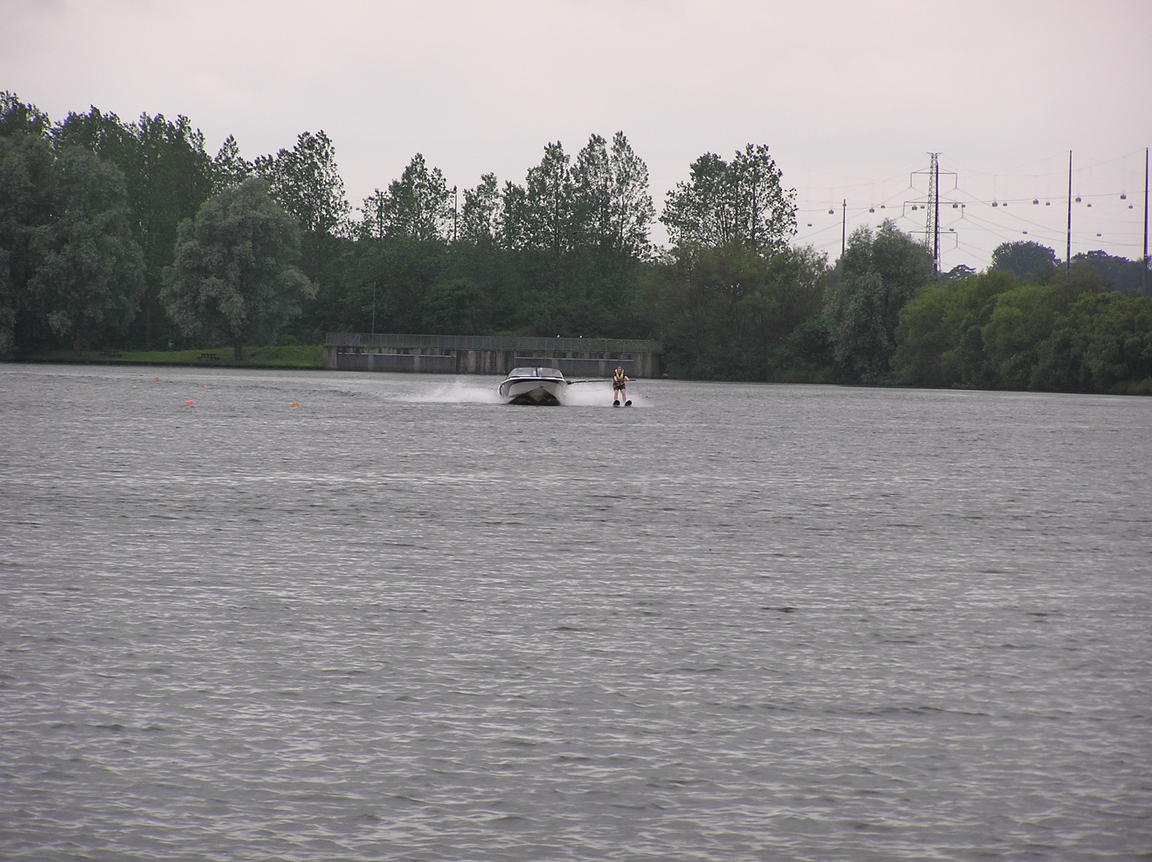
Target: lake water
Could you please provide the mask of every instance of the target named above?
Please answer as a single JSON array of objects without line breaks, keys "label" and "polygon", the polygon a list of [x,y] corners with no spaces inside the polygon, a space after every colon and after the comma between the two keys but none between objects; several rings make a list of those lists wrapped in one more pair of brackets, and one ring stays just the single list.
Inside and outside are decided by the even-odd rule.
[{"label": "lake water", "polygon": [[1152,843],[1152,398],[635,381],[633,409],[611,409],[608,384],[573,387],[578,403],[556,409],[499,405],[496,378],[305,372],[0,365],[0,858],[30,860],[1065,860],[1148,858]]}]

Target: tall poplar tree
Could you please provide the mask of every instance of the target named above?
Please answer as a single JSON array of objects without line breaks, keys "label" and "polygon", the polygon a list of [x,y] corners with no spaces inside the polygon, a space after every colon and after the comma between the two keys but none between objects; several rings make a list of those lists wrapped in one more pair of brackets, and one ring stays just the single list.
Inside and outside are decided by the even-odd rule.
[{"label": "tall poplar tree", "polygon": [[399,178],[390,184],[386,193],[377,192],[366,200],[363,209],[366,224],[371,226],[370,232],[381,238],[404,238],[422,242],[433,241],[447,242],[453,239],[455,215],[454,191],[448,187],[440,168],[428,168],[422,153],[416,153]]},{"label": "tall poplar tree", "polygon": [[128,329],[138,310],[144,286],[144,257],[132,233],[122,172],[113,165],[100,162],[91,152],[79,147],[67,147],[55,161],[55,211],[50,231],[41,238],[37,271],[28,284],[54,335],[69,339],[74,348],[107,344]]},{"label": "tall poplar tree", "polygon": [[528,170],[523,188],[509,185],[505,192],[506,232],[514,241],[514,247],[546,252],[556,261],[572,244],[572,203],[573,193],[570,176],[570,158],[559,141],[547,145],[541,162]]},{"label": "tall poplar tree", "polygon": [[40,242],[49,234],[55,214],[53,187],[54,157],[46,133],[50,120],[34,107],[23,103],[13,93],[0,93],[0,201],[0,358],[6,358],[35,338],[38,330],[45,331],[47,324],[30,294],[29,283],[35,275],[40,259]]},{"label": "tall poplar tree", "polygon": [[162,115],[142,114],[134,123],[125,124],[115,115],[93,107],[85,114],[70,114],[52,130],[53,143],[58,150],[74,145],[89,148],[102,162],[114,164],[123,174],[132,229],[144,256],[145,284],[135,338],[147,345],[164,344],[171,334],[159,304],[158,295],[164,269],[171,264],[177,228],[180,221],[193,215],[213,191],[212,163],[204,148],[204,137],[184,115],[171,121]]},{"label": "tall poplar tree", "polygon": [[493,173],[487,173],[481,176],[481,182],[473,189],[464,189],[462,205],[459,216],[458,239],[479,245],[489,245],[495,243],[499,236],[502,210],[502,204],[496,177]]},{"label": "tall poplar tree", "polygon": [[9,91],[0,91],[0,138],[16,135],[30,135],[41,137],[47,135],[51,125],[51,121],[47,114],[34,105],[23,102],[17,94]]},{"label": "tall poplar tree", "polygon": [[258,157],[254,164],[255,174],[267,180],[273,197],[284,209],[295,217],[303,229],[310,232],[334,235],[342,234],[346,230],[349,211],[343,182],[336,162],[334,145],[322,129],[318,133],[302,132],[291,150],[281,149],[274,155]]},{"label": "tall poplar tree", "polygon": [[673,245],[683,248],[718,248],[734,243],[766,255],[783,250],[795,231],[795,190],[782,186],[782,173],[771,156],[767,146],[748,143],[730,162],[713,153],[704,154],[691,165],[689,181],[682,181],[668,193],[661,221],[667,228]]},{"label": "tall poplar tree", "polygon": [[623,132],[616,132],[610,150],[604,137],[594,134],[578,154],[571,172],[573,222],[576,245],[607,251],[615,251],[636,259],[646,257],[649,249],[649,229],[654,217],[654,207],[649,191],[649,178],[647,166],[633,151]]},{"label": "tall poplar tree", "polygon": [[223,143],[212,163],[212,177],[214,194],[235,186],[254,175],[254,166],[252,162],[244,159],[234,136],[229,135]]}]

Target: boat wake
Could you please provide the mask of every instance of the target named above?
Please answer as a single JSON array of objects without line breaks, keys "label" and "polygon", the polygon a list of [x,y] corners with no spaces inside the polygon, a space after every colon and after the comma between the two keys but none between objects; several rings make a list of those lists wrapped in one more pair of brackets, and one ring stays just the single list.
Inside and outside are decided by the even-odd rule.
[{"label": "boat wake", "polygon": [[569,385],[565,393],[565,404],[573,406],[602,406],[611,407],[612,397],[611,381],[605,380],[590,383]]},{"label": "boat wake", "polygon": [[[457,379],[450,382],[434,383],[415,390],[391,393],[385,396],[389,400],[411,403],[444,404],[471,404],[480,405],[505,404],[505,400],[499,394],[498,387],[486,379],[482,382]],[[563,391],[563,403],[567,406],[612,408],[612,394],[610,380],[571,384]],[[643,396],[628,392],[634,406],[643,406]]]},{"label": "boat wake", "polygon": [[417,403],[467,404],[498,404],[503,402],[495,387],[490,384],[456,380],[449,383],[431,386],[418,392],[406,393],[401,400]]}]

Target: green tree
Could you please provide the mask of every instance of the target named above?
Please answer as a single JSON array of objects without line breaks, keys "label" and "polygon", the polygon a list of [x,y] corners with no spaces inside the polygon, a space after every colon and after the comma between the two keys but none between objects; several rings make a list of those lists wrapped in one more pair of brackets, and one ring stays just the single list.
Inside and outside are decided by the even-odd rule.
[{"label": "green tree", "polygon": [[124,175],[133,232],[145,258],[145,287],[135,328],[135,340],[149,346],[166,342],[173,333],[159,301],[159,290],[165,268],[171,264],[178,226],[181,221],[194,215],[213,190],[212,162],[204,149],[204,137],[184,115],[170,121],[162,115],[142,114],[134,123],[126,125],[114,114],[104,113],[94,107],[86,114],[70,114],[52,130],[53,143],[59,151],[73,145],[86,147],[103,162],[114,164]]},{"label": "green tree", "polygon": [[358,240],[370,239],[383,240],[385,236],[386,223],[384,215],[387,198],[386,194],[378,189],[375,189],[372,194],[364,199],[361,206],[361,217],[355,226],[355,234]]},{"label": "green tree", "polygon": [[428,169],[422,154],[417,153],[406,167],[400,178],[390,184],[387,193],[377,192],[365,201],[363,209],[366,225],[370,225],[369,234],[382,238],[399,238],[424,242],[432,241],[449,242],[453,237],[455,222],[454,190],[449,188],[439,168]]},{"label": "green tree", "polygon": [[940,277],[942,281],[956,281],[970,277],[978,274],[974,268],[965,264],[959,264],[946,273],[941,273]]},{"label": "green tree", "polygon": [[[0,355],[50,345],[66,337],[75,345],[107,343],[116,338],[136,312],[142,283],[141,252],[132,234],[123,175],[110,160],[111,155],[121,153],[124,139],[131,140],[114,118],[108,119],[94,109],[84,122],[76,122],[72,128],[78,146],[64,142],[45,114],[8,93],[0,97],[0,228]],[[101,147],[109,159],[98,159],[94,153]]]},{"label": "green tree", "polygon": [[1065,314],[1084,295],[1102,293],[1107,289],[1102,279],[1093,273],[1083,270],[1067,276],[1059,273],[1049,285],[1026,284],[998,295],[988,321],[980,329],[991,385],[999,389],[1026,390],[1038,388],[1037,369],[1043,364],[1049,369],[1043,374],[1051,376],[1055,357],[1042,357],[1046,343],[1059,326]]},{"label": "green tree", "polygon": [[850,382],[877,384],[888,380],[896,344],[896,333],[901,310],[920,288],[932,283],[935,277],[933,261],[929,251],[898,230],[893,222],[885,221],[874,234],[870,228],[860,228],[853,233],[832,275],[825,311],[831,325],[836,360],[843,378]]},{"label": "green tree", "polygon": [[1054,250],[1033,241],[1002,243],[993,251],[991,269],[1012,274],[1021,284],[1047,284],[1055,274],[1057,265]]},{"label": "green tree", "polygon": [[790,343],[789,336],[820,311],[825,258],[811,249],[788,250],[768,257],[736,243],[716,249],[682,250],[660,266],[650,284],[650,302],[658,309],[659,331],[672,372],[695,378],[762,380],[793,376],[783,363],[795,360],[797,351],[813,348],[816,341],[799,336]]},{"label": "green tree", "polygon": [[498,237],[501,246],[512,251],[524,251],[530,249],[530,233],[529,229],[531,222],[526,190],[523,186],[507,181],[501,190],[498,220]]},{"label": "green tree", "polygon": [[[332,305],[345,288],[335,280],[339,256],[344,253],[345,245],[342,240],[350,234],[349,211],[343,182],[336,161],[335,148],[325,131],[301,133],[292,149],[281,149],[276,154],[255,158],[253,165],[254,175],[267,181],[274,200],[296,219],[303,232],[300,241],[300,268],[317,289],[318,300],[306,304],[305,317],[312,320],[331,319]],[[305,336],[310,327],[304,326],[298,333]]]},{"label": "green tree", "polygon": [[375,319],[375,331],[408,332],[423,332],[431,325],[427,319],[430,297],[436,285],[448,278],[446,248],[439,241],[425,242],[400,237],[382,241],[359,241],[344,259],[342,280],[347,286],[347,317],[365,331]]},{"label": "green tree", "polygon": [[1109,291],[1104,293],[1088,293],[1077,299],[1062,322],[1063,326],[1080,334],[1077,345],[1081,349],[1093,392],[1112,392],[1141,391],[1145,394],[1152,394],[1152,298]]},{"label": "green tree", "polygon": [[258,157],[254,163],[255,174],[267,180],[273,197],[284,209],[295,217],[305,231],[326,234],[340,234],[346,231],[349,209],[341,176],[336,162],[334,145],[322,129],[318,133],[302,132],[292,150],[281,149],[274,155]]},{"label": "green tree", "polygon": [[570,159],[560,142],[547,144],[540,163],[528,170],[523,186],[507,181],[501,195],[499,244],[508,254],[508,281],[502,286],[500,299],[494,304],[510,309],[509,328],[528,334],[555,334],[559,332],[583,331],[588,316],[589,286],[573,274],[574,262],[570,257],[574,244],[573,188]]},{"label": "green tree", "polygon": [[795,189],[784,189],[781,183],[782,175],[766,145],[747,144],[729,163],[714,153],[704,154],[691,165],[689,181],[679,183],[667,196],[661,222],[667,227],[672,245],[691,248],[718,248],[736,243],[765,254],[782,250],[795,232]]},{"label": "green tree", "polygon": [[829,382],[833,379],[834,355],[830,322],[823,314],[817,314],[805,320],[788,334],[780,348],[776,378],[782,382],[800,382],[823,383]]},{"label": "green tree", "polygon": [[1101,250],[1096,250],[1076,255],[1072,258],[1071,267],[1074,270],[1093,273],[1098,276],[1114,290],[1139,295],[1141,290],[1141,262],[1118,256],[1112,256]]},{"label": "green tree", "polygon": [[138,311],[144,284],[143,256],[131,230],[123,176],[115,166],[101,162],[89,151],[79,147],[69,147],[60,154],[55,163],[55,210],[50,232],[42,237],[39,267],[28,285],[44,312],[53,335],[69,338],[75,348],[107,343],[127,330]]},{"label": "green tree", "polygon": [[477,317],[484,329],[476,332],[489,331],[497,320],[502,328],[515,329],[518,325],[519,294],[523,285],[516,271],[517,255],[504,247],[501,230],[503,204],[495,174],[483,174],[477,188],[463,190],[457,240],[450,246],[445,276],[470,281],[484,295],[483,312]]},{"label": "green tree", "polygon": [[34,105],[23,102],[17,94],[9,91],[0,91],[0,138],[16,135],[30,135],[34,137],[43,137],[47,135],[51,125],[49,116]]},{"label": "green tree", "polygon": [[[896,381],[906,385],[927,386],[980,385],[984,376],[980,367],[983,360],[982,341],[968,337],[969,330],[975,329],[978,336],[980,327],[987,323],[997,296],[1018,287],[1015,278],[1007,272],[991,270],[985,274],[971,275],[957,281],[948,280],[927,287],[906,303],[901,311],[896,335],[897,345],[893,361]],[[973,346],[979,347],[977,354],[972,353]]]},{"label": "green tree", "polygon": [[651,247],[648,236],[654,210],[648,188],[648,169],[632,150],[623,132],[617,132],[610,147],[603,137],[594,134],[577,155],[568,177],[566,237],[560,257],[555,260],[556,287],[563,297],[551,319],[555,329],[566,332],[625,336],[634,333],[638,309],[637,270],[641,261],[650,256]]},{"label": "green tree", "polygon": [[455,278],[438,282],[431,287],[426,304],[425,319],[428,330],[440,334],[454,334],[469,335],[484,332],[487,325],[487,298],[476,282],[468,278]]},{"label": "green tree", "polygon": [[54,157],[48,140],[33,129],[32,133],[6,133],[0,137],[0,227],[0,358],[10,357],[17,349],[35,345],[48,336],[46,311],[32,293],[31,284],[42,261],[42,251],[52,235],[52,225],[56,210],[54,195]]},{"label": "green tree", "polygon": [[138,192],[143,187],[140,159],[140,143],[131,125],[123,123],[116,114],[102,111],[92,105],[87,113],[81,114],[71,112],[51,130],[51,136],[55,147],[59,150],[74,146],[88,149],[103,162],[115,164],[125,176],[127,182],[130,176],[135,187],[129,191]]},{"label": "green tree", "polygon": [[463,191],[463,201],[459,217],[458,240],[480,246],[490,247],[499,243],[502,205],[496,176],[490,172],[481,176],[481,182],[473,189]]},{"label": "green tree", "polygon": [[649,189],[649,176],[647,166],[634,152],[622,130],[614,135],[610,150],[604,137],[594,134],[578,155],[571,171],[574,242],[577,246],[618,254],[635,259],[644,259],[650,252],[649,231],[655,212]]},{"label": "green tree", "polygon": [[164,278],[164,271],[172,262],[179,224],[194,215],[212,193],[211,161],[204,147],[204,137],[184,115],[170,121],[162,115],[150,116],[142,114],[132,126],[139,148],[134,191],[133,170],[125,170],[133,212],[139,224],[138,240],[145,256],[147,282],[142,301],[141,333],[145,344],[166,344],[174,333],[165,316],[159,294]]},{"label": "green tree", "polygon": [[497,198],[495,178],[488,174],[481,186],[464,194],[460,240],[485,248],[499,250],[501,282],[490,282],[493,313],[511,329],[525,333],[548,334],[562,333],[630,334],[638,320],[637,266],[649,253],[648,235],[653,209],[647,187],[647,169],[621,131],[610,142],[594,133],[573,162],[560,142],[548,143],[540,163],[528,170],[523,185],[507,181]]},{"label": "green tree", "polygon": [[230,134],[222,145],[212,163],[212,182],[213,192],[217,193],[236,186],[254,175],[254,166],[252,162],[243,158],[236,139]]},{"label": "green tree", "polygon": [[173,268],[169,271],[162,296],[169,313],[187,336],[220,339],[233,346],[236,359],[242,358],[244,346],[273,337],[278,327],[300,314],[301,304],[315,294],[314,286],[295,265],[299,257],[299,227],[290,215],[275,203],[264,180],[251,179],[207,201],[193,219],[181,224]]},{"label": "green tree", "polygon": [[1104,393],[1142,392],[1152,395],[1152,299],[1110,290],[1084,292],[1078,296],[1064,312],[1057,314],[1052,331],[1040,341],[1035,350],[1035,363],[1029,378],[1030,388],[1054,391],[1078,391]]},{"label": "green tree", "polygon": [[509,248],[547,252],[555,262],[572,247],[572,229],[573,219],[570,157],[566,154],[560,141],[547,144],[541,163],[528,170],[524,187],[507,186],[504,195],[505,224],[504,229]]}]

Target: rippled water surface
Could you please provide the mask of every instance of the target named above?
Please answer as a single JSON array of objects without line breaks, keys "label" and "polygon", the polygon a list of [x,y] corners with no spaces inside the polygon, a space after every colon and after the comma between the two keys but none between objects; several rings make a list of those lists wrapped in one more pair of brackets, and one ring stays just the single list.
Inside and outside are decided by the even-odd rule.
[{"label": "rippled water surface", "polygon": [[634,409],[611,410],[608,385],[586,384],[566,408],[521,408],[496,403],[496,378],[0,365],[0,858],[24,860],[1132,860],[1152,850],[1152,484],[1152,399],[646,382],[633,383]]}]

